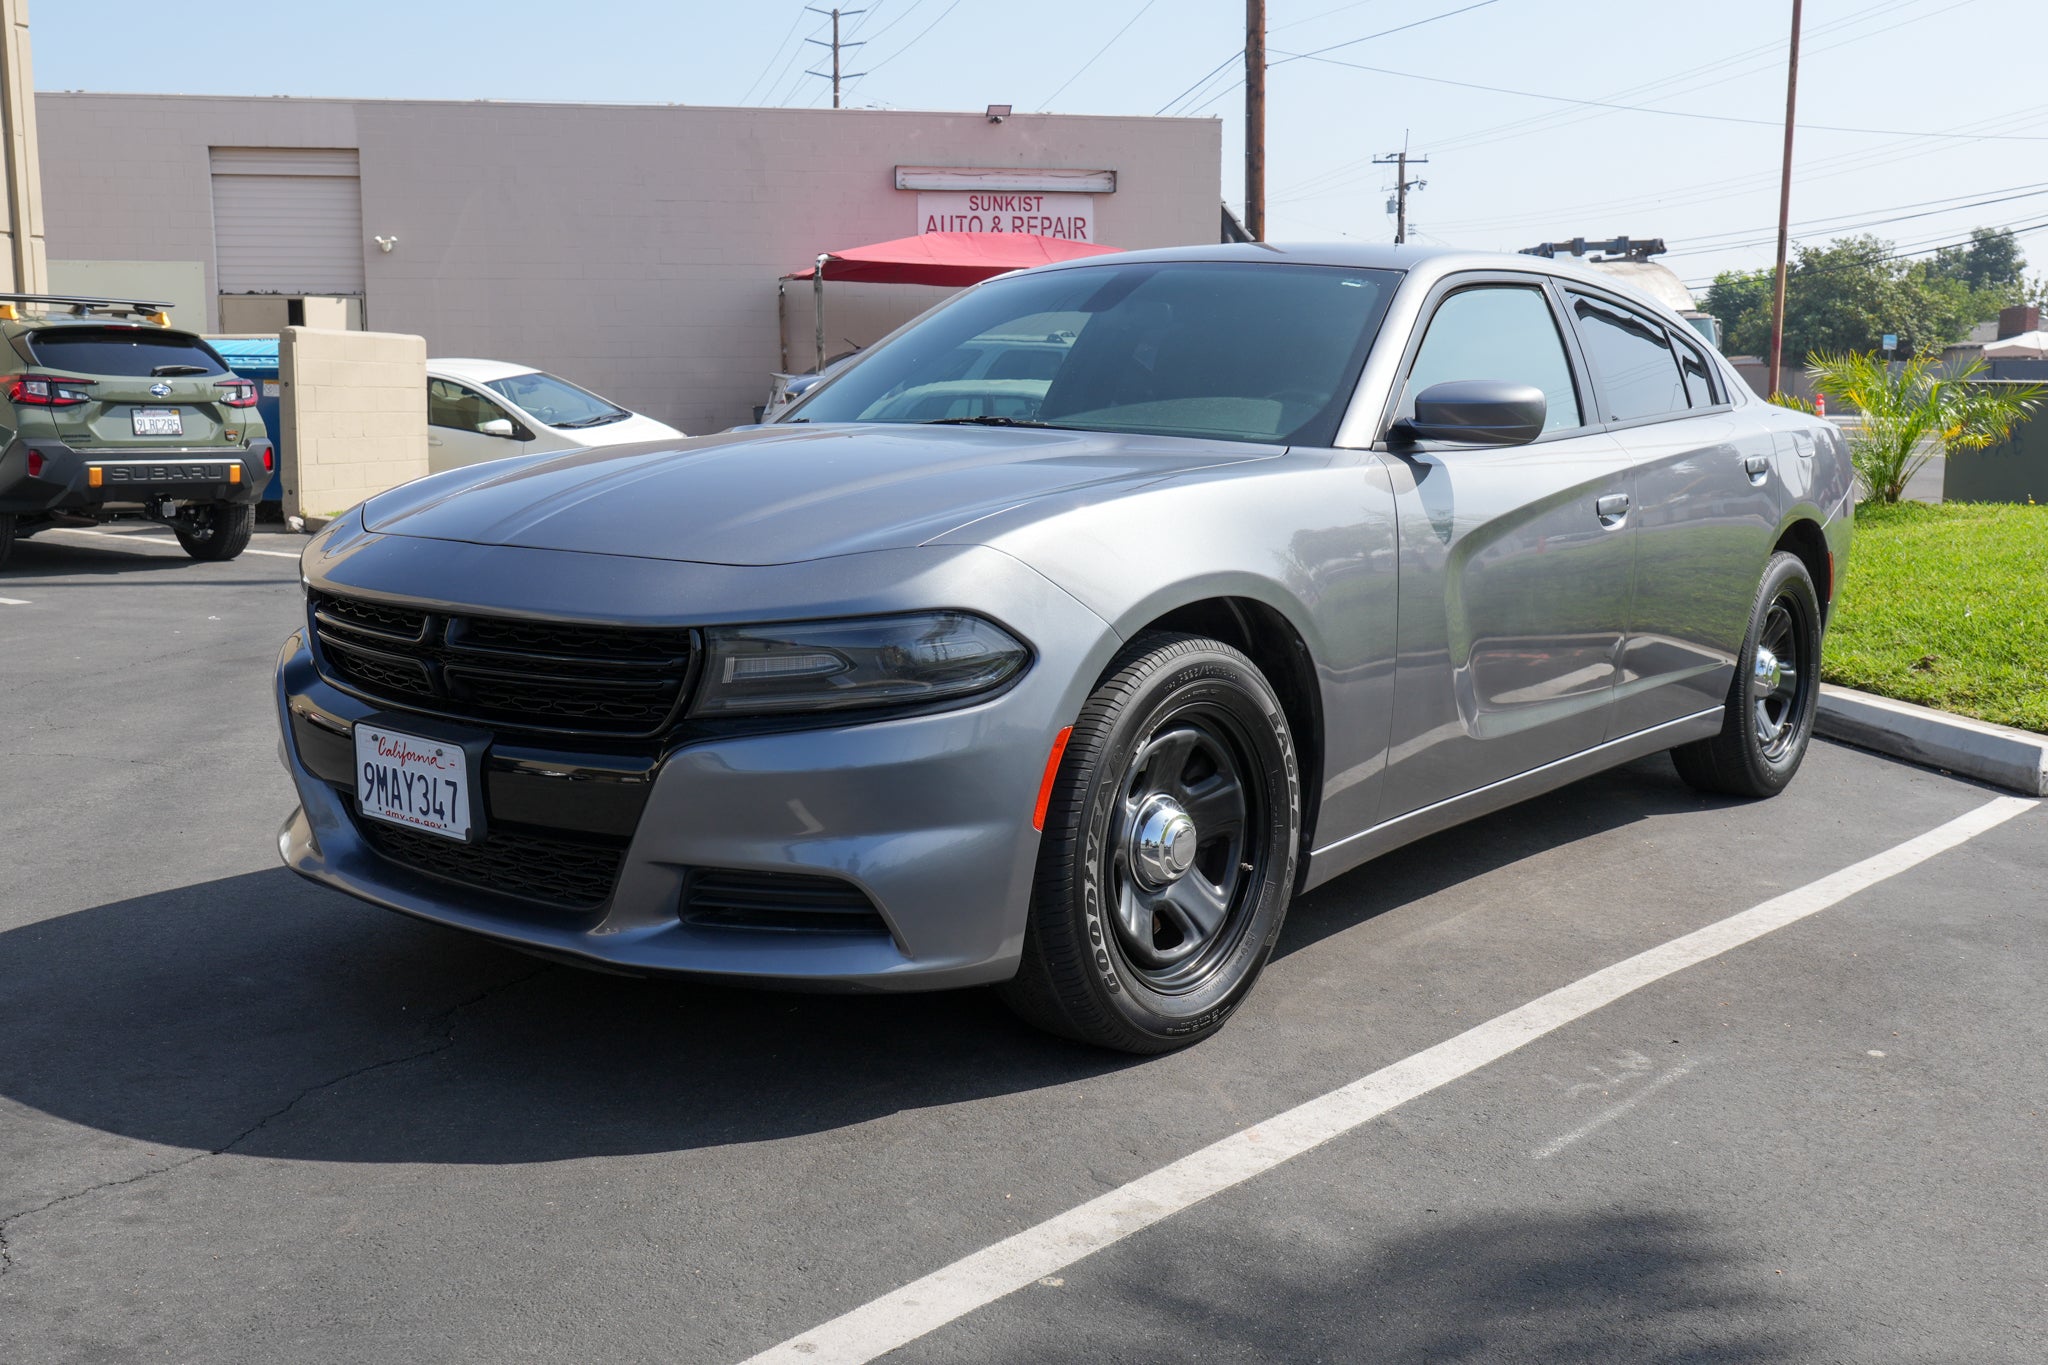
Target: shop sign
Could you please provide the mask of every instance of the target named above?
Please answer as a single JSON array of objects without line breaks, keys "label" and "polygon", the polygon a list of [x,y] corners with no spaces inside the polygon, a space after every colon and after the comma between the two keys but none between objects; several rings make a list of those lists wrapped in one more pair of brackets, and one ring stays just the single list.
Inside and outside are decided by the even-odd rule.
[{"label": "shop sign", "polygon": [[921,192],[918,197],[918,232],[1019,233],[1088,243],[1095,240],[1095,196],[1089,194],[970,191],[966,192]]}]

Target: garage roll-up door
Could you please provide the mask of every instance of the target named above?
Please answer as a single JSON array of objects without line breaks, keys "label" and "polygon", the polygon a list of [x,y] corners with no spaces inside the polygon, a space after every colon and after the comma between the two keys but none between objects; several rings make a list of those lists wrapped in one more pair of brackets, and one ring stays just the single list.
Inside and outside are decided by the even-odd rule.
[{"label": "garage roll-up door", "polygon": [[361,296],[364,291],[363,236],[357,151],[353,149],[213,148],[211,161],[218,292]]}]

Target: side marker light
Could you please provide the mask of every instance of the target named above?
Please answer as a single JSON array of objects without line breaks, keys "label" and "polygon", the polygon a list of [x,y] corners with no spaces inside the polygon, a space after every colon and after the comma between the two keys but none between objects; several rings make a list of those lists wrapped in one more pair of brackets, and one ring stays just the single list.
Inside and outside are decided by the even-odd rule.
[{"label": "side marker light", "polygon": [[1073,726],[1067,726],[1059,732],[1050,748],[1034,810],[1033,828],[1042,832],[1053,788],[1064,753],[1072,734]]}]

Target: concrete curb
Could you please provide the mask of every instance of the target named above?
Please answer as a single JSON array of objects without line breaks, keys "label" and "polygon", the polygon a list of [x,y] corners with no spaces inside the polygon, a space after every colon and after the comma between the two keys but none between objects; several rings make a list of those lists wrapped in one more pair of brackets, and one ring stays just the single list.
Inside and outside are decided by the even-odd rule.
[{"label": "concrete curb", "polygon": [[1940,769],[2033,797],[2048,796],[2048,736],[2017,730],[1837,686],[1823,684],[1815,728],[1818,734],[1915,763]]}]

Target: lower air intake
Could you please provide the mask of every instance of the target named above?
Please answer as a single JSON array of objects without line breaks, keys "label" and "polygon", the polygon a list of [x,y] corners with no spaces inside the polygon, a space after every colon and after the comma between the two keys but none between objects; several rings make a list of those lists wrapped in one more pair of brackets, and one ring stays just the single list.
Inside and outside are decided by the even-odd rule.
[{"label": "lower air intake", "polygon": [[696,869],[687,877],[681,916],[686,923],[709,927],[796,932],[888,935],[888,927],[873,904],[859,888],[833,877],[724,869]]}]

